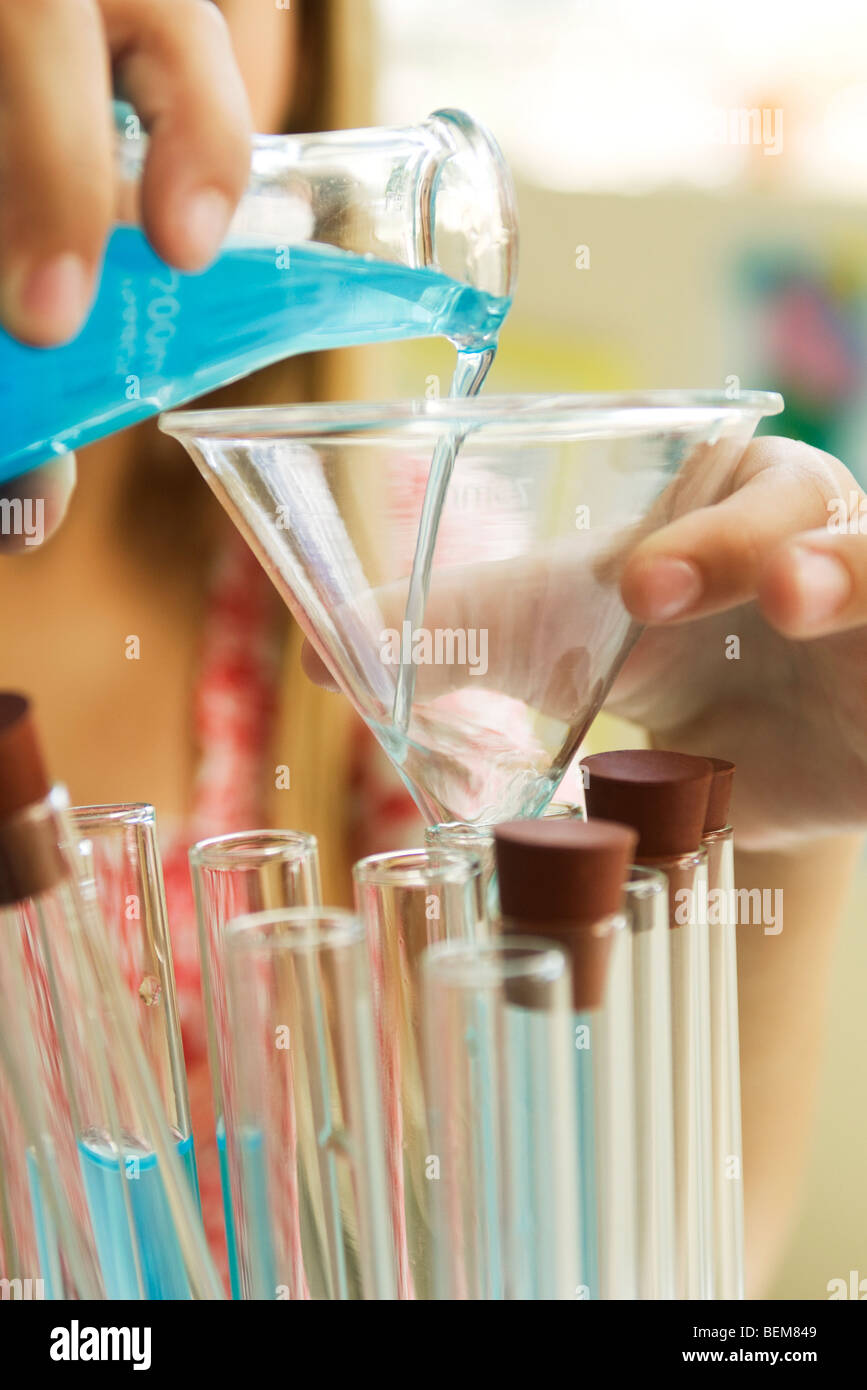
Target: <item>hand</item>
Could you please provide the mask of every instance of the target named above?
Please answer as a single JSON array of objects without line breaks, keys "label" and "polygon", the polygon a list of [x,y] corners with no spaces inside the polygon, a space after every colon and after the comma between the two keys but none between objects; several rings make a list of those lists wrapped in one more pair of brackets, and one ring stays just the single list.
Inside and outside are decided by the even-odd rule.
[{"label": "hand", "polygon": [[[114,208],[112,70],[151,135],[142,189],[142,224],[155,250],[169,263],[187,272],[200,269],[214,257],[249,176],[250,120],[246,96],[220,12],[204,0],[4,0],[0,4],[0,321],[13,336],[35,346],[54,346],[76,335],[89,309]],[[34,550],[60,524],[75,485],[75,460],[70,454],[30,472],[0,492],[4,520],[31,498],[28,530],[3,526],[0,551]]]},{"label": "hand", "polygon": [[222,17],[208,0],[2,0],[0,7],[0,319],[10,334],[39,347],[67,341],[80,328],[91,302],[113,209],[112,71],[151,135],[142,189],[142,221],[157,254],[181,270],[200,270],[216,253],[248,177],[251,128],[247,100]]},{"label": "hand", "polygon": [[[614,687],[608,706],[648,728],[657,745],[730,758],[738,764],[735,807],[739,841],[743,848],[778,849],[830,833],[858,832],[867,827],[867,499],[843,464],[823,452],[782,438],[759,438],[749,446],[732,478],[730,494],[713,505],[687,513],[642,541],[629,557],[620,580],[623,597],[632,615],[648,625]],[[839,531],[835,527],[842,508],[846,514]]]},{"label": "hand", "polygon": [[[703,507],[701,492],[689,499],[693,509],[647,536],[616,563],[624,603],[646,627],[616,682],[607,706],[648,729],[656,745],[731,759],[738,764],[736,811],[739,841],[743,848],[783,848],[806,838],[867,828],[867,500],[844,465],[824,453],[786,439],[762,438],[750,444],[724,491]],[[576,708],[581,675],[582,625],[589,631],[605,591],[593,589],[595,565],[582,555],[580,572],[567,552],[519,561],[531,571],[517,578],[513,563],[459,568],[434,592],[425,621],[431,626],[490,627],[491,684],[556,717]],[[844,535],[829,529],[829,520],[854,499],[864,519],[860,533],[857,516]],[[447,688],[455,673],[441,667],[423,669],[428,698]],[[316,653],[305,647],[304,668],[320,684],[335,685]],[[387,622],[400,625],[402,595],[378,594]],[[533,642],[565,659],[554,667],[528,657]],[[578,595],[588,595],[581,613]],[[539,640],[542,613],[546,629]]]}]

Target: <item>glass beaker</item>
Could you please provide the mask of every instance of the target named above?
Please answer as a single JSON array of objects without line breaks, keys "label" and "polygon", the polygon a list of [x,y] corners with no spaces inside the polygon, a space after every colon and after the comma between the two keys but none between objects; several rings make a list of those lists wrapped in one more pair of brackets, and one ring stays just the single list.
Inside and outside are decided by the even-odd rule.
[{"label": "glass beaker", "polygon": [[79,447],[292,354],[356,343],[438,335],[477,349],[492,345],[509,304],[516,271],[516,216],[511,179],[492,136],[461,111],[444,110],[411,127],[254,138],[250,182],[219,257],[203,274],[182,274],[159,260],[136,223],[147,138],[131,108],[116,108],[117,224],[108,242],[96,302],[82,331],[65,346],[34,351],[0,330],[0,409],[6,422],[0,456],[0,484],[65,450]]}]

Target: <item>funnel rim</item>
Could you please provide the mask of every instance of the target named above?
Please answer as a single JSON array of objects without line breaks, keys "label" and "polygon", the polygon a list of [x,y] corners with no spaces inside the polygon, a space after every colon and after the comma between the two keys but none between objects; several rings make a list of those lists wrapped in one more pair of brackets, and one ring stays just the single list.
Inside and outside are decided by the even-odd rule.
[{"label": "funnel rim", "polygon": [[406,399],[402,401],[317,403],[168,412],[159,418],[160,430],[176,437],[207,437],[227,440],[269,436],[300,439],[354,433],[409,431],[418,435],[447,426],[496,426],[498,430],[519,432],[528,425],[574,423],[579,433],[615,423],[610,417],[615,414],[618,429],[680,426],[726,418],[772,416],[784,410],[782,395],[767,391],[743,391],[735,398],[714,390],[655,390],[599,393],[488,395],[466,399]]}]

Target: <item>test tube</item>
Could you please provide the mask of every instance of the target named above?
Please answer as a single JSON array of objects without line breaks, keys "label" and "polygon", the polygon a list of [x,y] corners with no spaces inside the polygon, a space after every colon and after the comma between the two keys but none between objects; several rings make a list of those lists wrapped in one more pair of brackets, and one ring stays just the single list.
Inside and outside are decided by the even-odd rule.
[{"label": "test tube", "polygon": [[367,929],[374,984],[374,1003],[387,1138],[387,1163],[400,1299],[429,1299],[434,1295],[429,1212],[431,1185],[426,1171],[431,1142],[427,1133],[423,1077],[420,996],[420,963],[427,946],[443,940],[482,940],[488,932],[482,901],[482,868],[474,853],[435,849],[412,849],[362,858],[353,868],[356,908]]},{"label": "test tube", "polygon": [[425,844],[428,849],[447,852],[468,854],[478,860],[481,874],[480,887],[486,916],[491,924],[495,923],[499,914],[496,886],[495,853],[492,827],[457,821],[427,826],[424,832]]},{"label": "test tube", "polygon": [[709,913],[709,943],[710,953],[714,1233],[715,1237],[716,1298],[723,1300],[744,1299],[744,1227],[736,929],[733,833],[728,817],[734,771],[733,763],[712,757],[713,779],[702,841],[708,856],[708,903],[715,906]]},{"label": "test tube", "polygon": [[672,1034],[677,1295],[680,1299],[705,1300],[714,1298],[713,1199],[709,942],[707,916],[707,852],[700,845],[713,772],[709,760],[660,750],[641,749],[592,755],[585,759],[587,805],[591,823],[598,816],[632,825],[639,834],[637,864],[663,871],[669,883],[669,936]]},{"label": "test tube", "polygon": [[250,1297],[257,1299],[386,1300],[395,1298],[394,1256],[386,1180],[385,1147],[375,1045],[369,957],[364,927],[354,915],[339,909],[295,908],[254,913],[234,919],[224,933],[231,1029],[226,1042],[235,1074],[240,1183],[234,1219],[242,1265],[250,1274]]},{"label": "test tube", "polygon": [[125,1299],[218,1298],[222,1296],[195,1204],[141,1039],[113,950],[93,896],[80,881],[80,857],[59,796],[48,791],[28,701],[12,694],[0,697],[0,899],[0,950],[5,998],[17,988],[28,1001],[37,1071],[28,1081],[42,1095],[42,1123],[51,1126],[41,1146],[36,1145],[31,1197],[49,1250],[64,1235],[55,1225],[63,1205],[53,1197],[51,1164],[56,1164],[66,1191],[76,1188],[78,1172],[106,1296]]},{"label": "test tube", "polygon": [[430,1143],[426,1174],[431,1193],[435,1262],[435,1296],[441,1300],[566,1300],[581,1296],[577,1233],[580,1213],[572,1059],[571,979],[565,954],[550,943],[515,936],[480,943],[449,941],[430,946],[422,964],[425,1055]]},{"label": "test tube", "polygon": [[[105,1294],[72,1133],[51,1121],[59,1119],[56,1107],[50,1107],[38,1047],[41,1029],[25,965],[21,923],[4,920],[0,927],[5,939],[0,955],[0,998],[4,1021],[0,1033],[0,1278],[8,1280],[12,1298],[55,1300],[104,1299]],[[0,908],[3,918],[15,909]]]},{"label": "test tube", "polygon": [[260,911],[317,905],[321,898],[317,842],[312,835],[291,830],[260,830],[222,835],[197,842],[189,854],[195,901],[212,1088],[232,1298],[250,1297],[250,1277],[239,1264],[237,1235],[231,1215],[240,1202],[240,1191],[232,1192],[240,1179],[240,1159],[235,1140],[234,1097],[229,1058],[228,1008],[225,974],[224,935],[230,919]]},{"label": "test tube", "polygon": [[[441,823],[425,828],[425,843],[428,847],[474,854],[480,860],[482,871],[482,889],[487,915],[491,926],[495,925],[499,918],[499,902],[496,884],[496,869],[493,826],[458,821]],[[551,801],[542,814],[544,819],[584,820],[584,808],[577,803],[562,801]]]},{"label": "test tube", "polygon": [[674,1155],[668,885],[664,875],[657,870],[632,866],[625,888],[625,912],[631,943],[633,1000],[635,1139],[637,1223],[636,1256],[636,1296],[643,1300],[670,1300],[676,1297],[674,1205]]},{"label": "test tube", "polygon": [[[571,962],[573,1021],[573,1065],[579,1170],[581,1253],[581,1282],[589,1299],[634,1297],[635,1181],[632,1098],[632,1024],[629,1002],[630,959],[622,909],[624,880],[638,836],[625,826],[607,823],[541,819],[509,822],[494,828],[504,933],[535,934],[559,943]],[[614,1093],[623,1086],[623,1101]]]},{"label": "test tube", "polygon": [[595,1024],[594,1091],[597,1140],[597,1204],[599,1239],[599,1297],[604,1300],[634,1300],[638,1295],[638,1215],[633,994],[633,939],[624,913],[613,918],[606,983],[599,1013]]},{"label": "test tube", "polygon": [[93,897],[111,943],[134,1010],[144,1051],[161,1095],[167,1123],[173,1134],[193,1194],[198,1202],[196,1166],[162,870],[154,808],[144,803],[74,807],[69,814],[75,838],[83,890]]}]

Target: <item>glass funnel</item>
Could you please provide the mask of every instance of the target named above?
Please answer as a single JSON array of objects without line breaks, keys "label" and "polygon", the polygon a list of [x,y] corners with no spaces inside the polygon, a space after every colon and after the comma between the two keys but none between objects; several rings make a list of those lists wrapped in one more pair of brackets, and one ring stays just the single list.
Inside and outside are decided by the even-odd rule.
[{"label": "glass funnel", "polygon": [[[783,408],[779,395],[747,392],[733,400],[716,393],[653,392],[641,395],[534,396],[175,413],[164,417],[161,428],[181,440],[272,578],[303,630],[399,770],[427,822],[487,823],[540,812],[548,803],[640,631],[623,606],[618,583],[625,558],[639,539],[683,512],[722,496],[759,419]],[[428,568],[421,622],[406,613],[410,574]],[[417,549],[422,510],[433,544],[421,565]],[[454,460],[445,488],[435,470],[445,454]],[[430,527],[431,491],[444,499]]]}]

